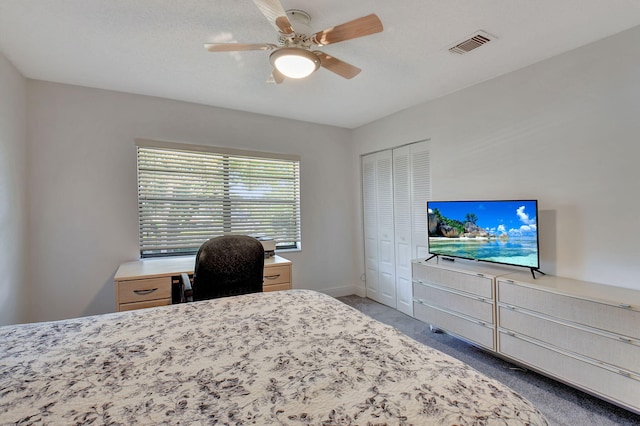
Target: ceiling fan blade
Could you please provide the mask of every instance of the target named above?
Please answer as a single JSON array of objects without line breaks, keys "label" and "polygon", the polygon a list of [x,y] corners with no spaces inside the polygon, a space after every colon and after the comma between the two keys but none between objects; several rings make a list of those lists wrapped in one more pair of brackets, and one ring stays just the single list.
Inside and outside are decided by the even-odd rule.
[{"label": "ceiling fan blade", "polygon": [[263,50],[272,50],[278,47],[274,44],[267,43],[259,44],[252,44],[230,43],[207,43],[203,45],[208,51],[213,52],[227,52],[240,51]]},{"label": "ceiling fan blade", "polygon": [[320,60],[321,66],[347,79],[350,79],[358,75],[361,71],[361,69],[320,51],[314,51],[313,53],[318,56]]},{"label": "ceiling fan blade", "polygon": [[262,13],[278,32],[289,35],[294,33],[294,30],[282,5],[279,0],[253,0]]},{"label": "ceiling fan blade", "polygon": [[379,18],[375,14],[371,14],[316,33],[312,37],[313,42],[318,45],[322,46],[343,41],[377,33],[382,31],[383,27]]}]

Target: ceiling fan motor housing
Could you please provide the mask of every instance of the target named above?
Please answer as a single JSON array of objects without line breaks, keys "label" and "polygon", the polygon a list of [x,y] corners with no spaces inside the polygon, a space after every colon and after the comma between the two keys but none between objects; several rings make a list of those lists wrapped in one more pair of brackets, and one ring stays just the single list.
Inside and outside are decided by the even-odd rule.
[{"label": "ceiling fan motor housing", "polygon": [[295,9],[285,11],[295,32],[292,34],[286,34],[280,33],[278,39],[278,44],[283,47],[296,47],[306,49],[310,49],[313,43],[312,38],[313,31],[310,25],[311,19],[310,15],[303,11]]}]

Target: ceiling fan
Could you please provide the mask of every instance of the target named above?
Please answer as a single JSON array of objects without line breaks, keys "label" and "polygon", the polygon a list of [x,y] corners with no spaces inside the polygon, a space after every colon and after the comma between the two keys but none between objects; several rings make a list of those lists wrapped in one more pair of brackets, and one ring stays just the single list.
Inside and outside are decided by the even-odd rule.
[{"label": "ceiling fan", "polygon": [[259,50],[268,51],[273,51],[269,56],[273,69],[271,77],[272,81],[278,84],[282,83],[286,77],[293,78],[305,78],[321,67],[333,72],[347,79],[351,79],[361,72],[359,68],[318,50],[312,50],[313,45],[324,46],[335,43],[377,33],[383,30],[382,23],[376,15],[372,14],[314,33],[309,25],[310,17],[306,12],[299,10],[291,10],[285,11],[279,0],[253,0],[262,13],[278,32],[278,44],[269,43],[253,44],[227,43],[205,43],[205,48],[211,52],[225,52]]}]

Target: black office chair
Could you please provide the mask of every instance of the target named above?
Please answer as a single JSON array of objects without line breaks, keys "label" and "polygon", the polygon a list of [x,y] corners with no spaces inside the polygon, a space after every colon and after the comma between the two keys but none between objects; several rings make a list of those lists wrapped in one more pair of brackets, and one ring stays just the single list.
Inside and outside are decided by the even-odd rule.
[{"label": "black office chair", "polygon": [[189,279],[183,275],[184,301],[196,301],[257,292],[262,292],[263,286],[264,251],[262,244],[256,239],[248,236],[223,236],[213,238],[202,244],[196,256],[193,284],[189,285]]}]

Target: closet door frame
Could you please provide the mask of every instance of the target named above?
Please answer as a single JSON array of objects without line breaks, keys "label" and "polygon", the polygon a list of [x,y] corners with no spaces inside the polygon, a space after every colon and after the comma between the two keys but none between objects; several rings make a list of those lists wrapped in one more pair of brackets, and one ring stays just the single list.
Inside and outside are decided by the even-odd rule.
[{"label": "closet door frame", "polygon": [[419,257],[428,252],[427,242],[426,203],[431,191],[429,148],[429,139],[381,151],[363,155],[361,159],[362,175],[364,249],[365,259],[366,297],[397,309],[409,315],[413,315],[413,309],[411,277],[411,260]]}]

